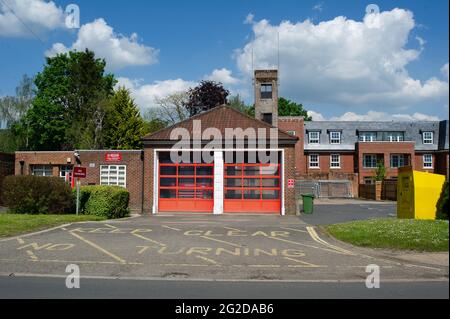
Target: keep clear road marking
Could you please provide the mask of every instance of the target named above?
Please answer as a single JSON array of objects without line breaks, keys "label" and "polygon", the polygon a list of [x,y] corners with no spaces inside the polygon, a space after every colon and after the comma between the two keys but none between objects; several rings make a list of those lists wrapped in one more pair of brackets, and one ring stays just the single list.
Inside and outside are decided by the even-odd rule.
[{"label": "keep clear road marking", "polygon": [[327,247],[335,250],[342,253],[343,254],[355,256],[357,255],[354,253],[334,245],[330,244],[324,240],[320,238],[314,228],[309,226],[308,225],[307,230],[313,240]]},{"label": "keep clear road marking", "polygon": [[165,244],[160,242],[147,237],[139,234],[138,235],[137,230],[135,230],[131,232],[132,235],[139,238],[149,242],[151,242],[160,246],[164,247],[168,246]]},{"label": "keep clear road marking", "polygon": [[242,246],[237,244],[221,240],[214,238],[213,238],[206,236],[202,236],[204,235],[200,236],[199,237],[210,240],[226,244],[236,247],[242,248]]},{"label": "keep clear road marking", "polygon": [[116,260],[120,263],[122,264],[126,264],[127,262],[123,259],[108,251],[94,243],[88,240],[77,234],[72,231],[69,231],[70,234],[75,237],[89,245],[94,248],[107,255]]},{"label": "keep clear road marking", "polygon": [[172,227],[165,225],[160,225],[164,228],[165,228],[177,231],[181,231],[182,230],[174,227]]},{"label": "keep clear road marking", "polygon": [[298,232],[308,233],[307,231],[303,230],[297,229],[286,227],[280,227],[281,229],[290,230]]}]

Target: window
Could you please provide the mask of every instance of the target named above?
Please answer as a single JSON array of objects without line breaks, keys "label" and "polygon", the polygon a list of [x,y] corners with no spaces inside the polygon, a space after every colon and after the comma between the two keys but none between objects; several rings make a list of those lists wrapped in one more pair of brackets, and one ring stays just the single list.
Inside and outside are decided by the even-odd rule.
[{"label": "window", "polygon": [[319,155],[317,154],[310,154],[309,157],[309,167],[312,168],[319,168]]},{"label": "window", "polygon": [[287,133],[293,136],[296,136],[296,131],[287,131]]},{"label": "window", "polygon": [[434,140],[433,132],[423,132],[423,144],[433,144]]},{"label": "window", "polygon": [[310,132],[308,133],[309,139],[309,144],[319,144],[320,142],[320,133],[316,131],[317,132]]},{"label": "window", "polygon": [[338,154],[331,154],[330,159],[330,168],[340,168],[340,155]]},{"label": "window", "polygon": [[52,166],[50,165],[32,165],[31,168],[31,174],[37,176],[45,176],[50,177],[48,176],[53,176],[52,170]]},{"label": "window", "polygon": [[376,168],[377,166],[377,155],[373,154],[365,154],[363,157],[363,167],[366,168]]},{"label": "window", "polygon": [[100,185],[106,185],[119,186],[126,187],[126,166],[124,165],[101,165],[100,168]]},{"label": "window", "polygon": [[390,167],[393,168],[398,168],[407,165],[406,156],[402,154],[394,154],[390,156]]},{"label": "window", "polygon": [[[72,165],[61,165],[60,167],[59,174],[60,178],[64,179],[65,181],[70,182],[71,180],[72,169]],[[68,174],[68,176],[66,179],[66,175]]]},{"label": "window", "polygon": [[330,131],[330,143],[333,144],[340,144],[341,142],[341,132],[336,131],[332,131],[331,133]]},{"label": "window", "polygon": [[364,177],[364,184],[369,185],[373,185],[374,183],[374,178],[372,177]]},{"label": "window", "polygon": [[423,157],[423,168],[427,169],[432,168],[433,168],[433,158],[432,154],[424,154]]},{"label": "window", "polygon": [[403,142],[404,140],[404,133],[402,132],[384,132],[383,135],[383,141],[394,142]]},{"label": "window", "polygon": [[271,125],[272,125],[273,121],[272,123],[273,120],[272,119],[272,113],[263,113],[263,121]]},{"label": "window", "polygon": [[261,99],[272,99],[272,84],[261,84]]},{"label": "window", "polygon": [[361,132],[359,136],[359,141],[364,142],[372,142],[376,141],[376,136],[377,136],[376,132]]}]

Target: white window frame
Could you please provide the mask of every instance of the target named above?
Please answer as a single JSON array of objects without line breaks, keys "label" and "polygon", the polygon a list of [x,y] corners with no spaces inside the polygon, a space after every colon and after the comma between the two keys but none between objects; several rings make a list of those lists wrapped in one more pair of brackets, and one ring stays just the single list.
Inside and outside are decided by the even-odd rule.
[{"label": "white window frame", "polygon": [[296,136],[296,131],[290,130],[288,131],[287,132],[287,133],[293,136]]},{"label": "white window frame", "polygon": [[[63,179],[68,182],[70,182],[72,177],[71,174],[71,173],[73,170],[73,165],[60,165],[59,168],[59,177]],[[69,172],[69,180],[66,180],[66,173]],[[71,169],[68,169],[69,168]]]},{"label": "white window frame", "polygon": [[[406,158],[405,154],[390,154],[390,168],[399,168],[405,166],[406,162]],[[394,166],[393,163],[393,159],[394,157],[398,157],[398,166]]]},{"label": "white window frame", "polygon": [[[341,132],[339,131],[330,131],[330,144],[341,144]],[[333,137],[333,134],[337,134],[337,137]],[[336,142],[333,142],[334,141]]]},{"label": "white window frame", "polygon": [[[423,168],[426,169],[432,169],[434,168],[433,155],[431,154],[423,154]],[[427,157],[429,157],[429,160],[427,160]],[[430,166],[427,166],[428,165]]]},{"label": "white window frame", "polygon": [[[330,157],[330,168],[333,169],[340,169],[341,167],[341,158],[340,154],[331,154]],[[336,157],[336,155],[338,160],[337,161],[333,161],[333,157]],[[337,166],[332,166],[336,164],[337,164]]]},{"label": "white window frame", "polygon": [[[118,186],[126,188],[127,179],[126,177],[127,169],[126,165],[100,165],[100,185],[113,186]],[[124,180],[123,183],[119,183],[119,177],[122,177],[119,173],[122,169],[124,173],[123,176]],[[103,182],[103,177],[104,177],[108,180],[105,182]],[[117,171],[116,175],[110,173],[113,172]],[[104,176],[104,175],[106,171],[107,176]],[[115,181],[114,179],[115,176]]]},{"label": "white window frame", "polygon": [[400,132],[387,132],[386,134],[389,140],[387,141],[392,142],[404,142],[404,133]]},{"label": "white window frame", "polygon": [[[320,155],[318,154],[309,154],[308,158],[309,168],[312,169],[320,169]],[[317,159],[316,161],[312,161],[312,157],[317,157]],[[315,166],[316,165],[318,166]]]},{"label": "white window frame", "polygon": [[364,142],[375,142],[376,140],[376,132],[361,132],[359,137],[359,141]]},{"label": "white window frame", "polygon": [[[375,154],[364,154],[363,157],[363,168],[372,169],[376,168],[378,160],[377,159],[377,155]],[[373,163],[373,156],[375,159],[375,166],[366,166],[366,157],[371,157],[372,159],[371,158],[371,163]]]},{"label": "white window frame", "polygon": [[[422,135],[423,137],[423,144],[434,144],[434,132],[430,131],[424,131]],[[429,134],[431,136],[427,137],[425,137]]]},{"label": "white window frame", "polygon": [[[31,175],[37,176],[52,177],[53,175],[53,167],[52,165],[38,164],[36,165],[31,165]],[[36,172],[41,172],[42,174],[37,175]]]},{"label": "white window frame", "polygon": [[[308,144],[320,144],[320,132],[316,131],[310,131],[312,132],[308,132]],[[312,137],[313,133],[315,135],[317,135],[317,137],[315,138]]]}]

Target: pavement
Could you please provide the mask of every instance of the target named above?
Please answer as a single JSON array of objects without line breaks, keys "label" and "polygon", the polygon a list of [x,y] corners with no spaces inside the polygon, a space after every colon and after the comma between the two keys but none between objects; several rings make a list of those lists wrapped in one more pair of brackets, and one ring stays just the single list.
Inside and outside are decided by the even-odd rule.
[{"label": "pavement", "polygon": [[[267,290],[267,295],[256,289],[251,297],[273,295],[284,286],[295,295],[304,296],[309,286],[317,284],[317,295],[324,287],[323,296],[339,296],[337,286],[341,285],[349,295],[357,296],[360,289],[366,291],[367,265],[379,266],[381,284],[390,287],[391,297],[399,296],[398,291],[410,292],[410,298],[420,295],[411,291],[412,287],[435,287],[434,291],[426,290],[429,295],[445,296],[441,287],[446,287],[448,299],[448,253],[422,254],[358,248],[335,240],[315,226],[334,213],[338,221],[389,216],[392,205],[375,204],[373,209],[358,205],[371,205],[367,203],[348,205],[333,204],[317,205],[314,214],[309,216],[225,215],[216,216],[208,215],[180,214],[148,216],[109,221],[76,223],[55,228],[47,231],[0,240],[0,297],[20,296],[20,290],[24,296],[43,287],[50,288],[42,296],[52,296],[58,289],[53,286],[58,282],[65,291],[66,267],[71,264],[78,265],[83,283],[96,287],[102,283],[97,296],[114,297],[113,293],[106,291],[111,279],[117,287],[125,287],[127,281],[135,290],[136,282],[152,282],[151,286],[141,283],[141,296],[153,296],[159,291],[165,291],[165,296],[175,296],[177,282],[186,281],[195,286],[197,282],[204,282],[203,296],[220,296],[221,292],[211,293],[216,282],[223,282],[225,291],[233,292],[233,296],[241,296],[240,291],[249,291],[251,283],[261,282],[261,288],[268,283],[274,283],[273,289]],[[169,282],[173,290],[151,290],[160,286],[162,282]],[[185,298],[199,296],[182,289],[181,293]],[[122,297],[132,296],[125,290]],[[370,297],[370,293],[365,292],[360,295]],[[70,296],[67,291],[60,296]]]}]

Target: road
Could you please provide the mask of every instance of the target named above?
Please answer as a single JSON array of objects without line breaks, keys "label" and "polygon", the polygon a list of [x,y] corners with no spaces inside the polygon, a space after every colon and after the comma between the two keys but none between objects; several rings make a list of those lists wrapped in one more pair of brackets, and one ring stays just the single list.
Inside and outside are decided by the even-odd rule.
[{"label": "road", "polygon": [[121,280],[99,279],[81,279],[79,289],[66,289],[64,278],[24,277],[0,277],[0,299],[17,298],[80,298],[165,299],[311,299],[333,299],[337,298],[360,299],[391,298],[413,299],[418,298],[449,299],[449,282],[382,282],[379,289],[367,289],[363,282],[328,283],[318,282],[257,282],[205,281],[155,280]]}]

